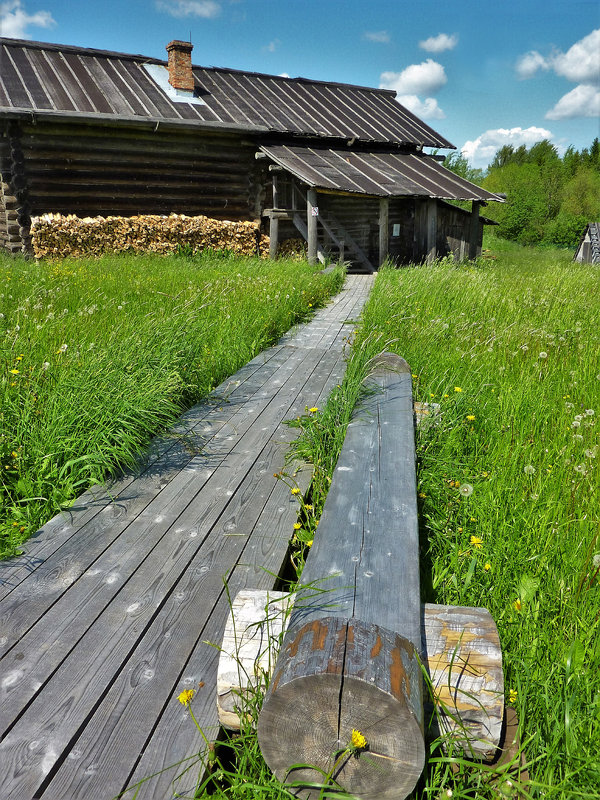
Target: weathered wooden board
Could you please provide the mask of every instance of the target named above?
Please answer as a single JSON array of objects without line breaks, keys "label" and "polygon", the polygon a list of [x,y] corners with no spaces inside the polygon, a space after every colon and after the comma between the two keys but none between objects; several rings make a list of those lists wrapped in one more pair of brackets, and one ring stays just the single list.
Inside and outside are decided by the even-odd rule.
[{"label": "weathered wooden board", "polygon": [[[227,577],[235,589],[252,584],[271,586],[285,558],[298,503],[283,482],[272,477],[283,465],[284,449],[294,434],[281,420],[305,413],[305,407],[319,404],[343,374],[342,334],[347,334],[341,307],[333,307],[333,322],[321,318],[303,346],[292,342],[274,347],[270,373],[262,372],[263,357],[222,404],[202,411],[200,419],[188,418],[158,450],[145,471],[149,480],[158,481],[156,497],[149,496],[133,515],[103,523],[103,511],[85,506],[71,514],[72,528],[64,518],[60,521],[61,543],[54,549],[50,536],[37,542],[39,565],[28,577],[17,570],[16,585],[0,605],[0,617],[5,607],[14,646],[0,662],[3,716],[12,727],[0,746],[6,777],[2,788],[5,797],[81,798],[116,793],[145,769],[143,776],[198,750],[197,733],[189,724],[173,731],[173,713],[179,721],[184,711],[175,698],[181,689],[207,677],[214,698],[217,652],[203,641],[218,641],[229,606],[222,578]],[[160,477],[174,451],[188,455],[181,470],[161,486]],[[134,475],[121,491],[122,514],[133,508],[138,484]],[[214,701],[203,706],[200,693],[199,716],[207,727],[217,723]],[[94,526],[102,546],[88,557],[86,549],[95,547],[91,536],[84,541],[87,526]],[[199,435],[204,448],[199,455],[186,451],[186,444],[196,443]],[[367,294],[367,288],[348,307],[356,315]],[[156,779],[152,785],[168,790],[171,774]],[[325,341],[339,342],[338,352],[313,345]],[[309,476],[299,475],[299,484],[306,487]],[[36,587],[27,604],[27,586]]]}]

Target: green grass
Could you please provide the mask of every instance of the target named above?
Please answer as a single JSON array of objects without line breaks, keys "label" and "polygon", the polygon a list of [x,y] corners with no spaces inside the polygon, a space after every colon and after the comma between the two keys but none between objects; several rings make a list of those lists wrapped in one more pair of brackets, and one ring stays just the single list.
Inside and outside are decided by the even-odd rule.
[{"label": "green grass", "polygon": [[342,271],[323,276],[304,262],[283,259],[273,262],[209,252],[197,257],[118,256],[47,263],[0,257],[0,532],[0,557],[16,553],[22,541],[90,485],[132,463],[151,438],[222,381],[322,303],[341,286]]},{"label": "green grass", "polygon": [[[488,607],[498,627],[504,658],[506,701],[516,709],[530,781],[522,788],[474,762],[446,755],[433,743],[415,798],[597,798],[600,794],[600,511],[598,495],[600,387],[598,270],[573,263],[568,251],[525,248],[490,238],[487,253],[474,265],[446,263],[380,272],[357,335],[346,379],[319,413],[301,417],[302,435],[294,451],[315,463],[310,515],[300,514],[304,534],[298,543],[298,563],[301,568],[304,553],[302,539],[312,538],[346,424],[370,358],[385,348],[406,357],[413,370],[415,399],[440,405],[440,415],[417,430],[418,482],[422,543],[422,588],[424,601]],[[255,750],[251,778],[257,783],[266,768]],[[233,798],[248,796],[229,789],[218,796]]]},{"label": "green grass", "polygon": [[[380,272],[356,345],[368,338],[375,349],[389,349],[405,357],[413,370],[416,399],[441,405],[435,424],[423,425],[417,436],[419,495],[422,535],[423,599],[433,602],[488,607],[497,624],[503,649],[507,697],[512,690],[532,779],[527,791],[533,796],[563,798],[600,796],[600,566],[599,441],[597,417],[600,412],[600,353],[598,270],[574,263],[564,251],[526,249],[490,240],[496,259],[483,259],[475,265],[446,264]],[[463,766],[454,778],[443,761],[430,764],[422,795],[436,797],[441,789],[451,789],[454,797],[486,796],[481,771]]]}]

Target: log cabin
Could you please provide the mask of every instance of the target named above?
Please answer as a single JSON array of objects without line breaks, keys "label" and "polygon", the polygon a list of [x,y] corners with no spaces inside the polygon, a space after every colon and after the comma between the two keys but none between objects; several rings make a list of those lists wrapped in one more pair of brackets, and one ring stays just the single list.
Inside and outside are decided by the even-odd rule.
[{"label": "log cabin", "polygon": [[[258,221],[269,236],[272,257],[285,240],[296,237],[306,241],[310,261],[335,256],[371,273],[388,257],[399,263],[423,261],[453,253],[456,259],[473,258],[480,252],[484,220],[479,207],[500,198],[443,168],[440,156],[426,154],[425,148],[453,148],[452,144],[396,101],[393,91],[344,84],[192,65],[192,44],[174,40],[167,45],[167,60],[86,48],[4,38],[0,40],[0,247],[12,253],[31,251],[31,218],[47,213],[74,214],[81,217],[146,214],[206,215],[218,219]],[[471,211],[454,205],[453,201],[471,201]]]}]

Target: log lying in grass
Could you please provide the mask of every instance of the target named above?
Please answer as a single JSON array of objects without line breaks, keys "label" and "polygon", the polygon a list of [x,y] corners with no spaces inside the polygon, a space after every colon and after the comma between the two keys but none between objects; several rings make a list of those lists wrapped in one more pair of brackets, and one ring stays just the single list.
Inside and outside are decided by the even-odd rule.
[{"label": "log lying in grass", "polygon": [[[422,647],[422,615],[419,584],[418,539],[412,386],[410,369],[404,360],[389,353],[380,356],[369,379],[373,392],[364,400],[349,427],[315,539],[302,576],[304,588],[299,590],[279,657],[259,718],[258,737],[265,760],[281,780],[309,785],[320,782],[329,775],[344,789],[362,798],[403,798],[412,791],[424,767],[424,723],[422,677],[419,655]],[[366,747],[343,756],[356,729],[366,738]],[[451,652],[438,654],[461,673],[453,643]],[[458,707],[464,701],[460,691],[447,692],[452,705]],[[438,631],[447,643],[449,627],[440,622]],[[299,790],[302,797],[318,796],[318,790]],[[490,682],[490,691],[495,693],[497,684]]]},{"label": "log lying in grass", "polygon": [[[443,737],[445,742],[468,757],[491,759],[500,741],[504,700],[501,646],[494,621],[486,609],[425,604],[421,607],[423,620],[421,650],[423,665],[429,679],[434,702],[425,699],[425,732],[428,739]],[[291,610],[294,597],[290,593],[262,590],[242,590],[234,599],[225,629],[217,679],[217,703],[221,725],[231,730],[240,730],[240,714],[253,702],[252,692],[270,681]]]}]

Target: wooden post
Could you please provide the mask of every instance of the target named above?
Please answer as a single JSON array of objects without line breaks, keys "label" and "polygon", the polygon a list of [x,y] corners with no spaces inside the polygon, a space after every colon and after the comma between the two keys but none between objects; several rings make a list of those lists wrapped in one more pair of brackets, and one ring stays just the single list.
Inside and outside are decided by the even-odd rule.
[{"label": "wooden post", "polygon": [[379,206],[379,267],[383,264],[387,258],[389,251],[389,198],[381,198]]},{"label": "wooden post", "polygon": [[437,257],[437,202],[434,198],[427,201],[427,229],[426,244],[427,252],[426,261],[429,263],[433,262]]},{"label": "wooden post", "polygon": [[473,260],[477,257],[477,253],[480,243],[480,224],[479,215],[481,202],[477,201],[472,201],[472,211],[470,220],[469,241],[469,260]]},{"label": "wooden post", "polygon": [[307,238],[308,250],[307,254],[309,263],[314,265],[317,260],[317,255],[318,237],[317,226],[318,206],[317,193],[314,188],[309,188],[307,192]]},{"label": "wooden post", "polygon": [[355,728],[367,738],[368,749],[337,766],[335,778],[346,790],[363,798],[404,798],[413,789],[424,766],[422,683],[418,655],[421,645],[421,624],[412,383],[409,365],[397,355],[385,354],[377,360],[368,382],[377,390],[368,396],[350,423],[315,540],[302,576],[303,589],[299,590],[286,637],[259,717],[258,738],[265,760],[281,780],[319,781],[320,772],[308,769],[287,772],[293,763],[311,764],[327,773],[335,764],[337,754],[346,747]]}]

